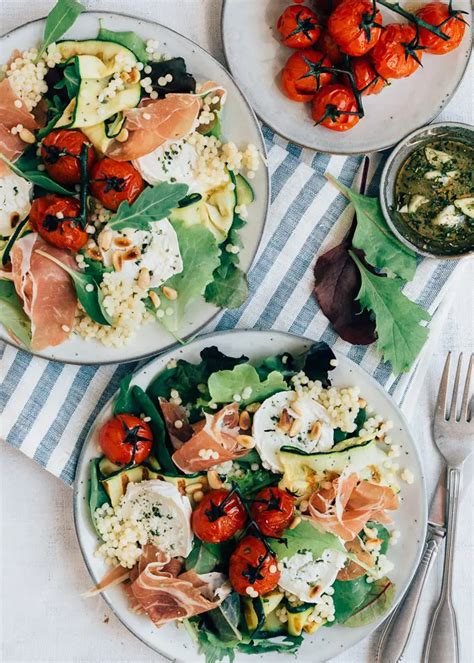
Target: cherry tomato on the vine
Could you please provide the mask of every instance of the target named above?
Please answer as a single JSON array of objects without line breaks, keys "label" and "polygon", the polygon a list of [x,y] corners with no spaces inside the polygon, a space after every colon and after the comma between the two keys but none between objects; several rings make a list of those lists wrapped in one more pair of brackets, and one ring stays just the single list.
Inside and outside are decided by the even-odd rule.
[{"label": "cherry tomato on the vine", "polygon": [[277,29],[282,38],[282,43],[290,48],[301,49],[307,48],[313,45],[318,39],[320,32],[319,20],[317,14],[307,7],[302,7],[295,5],[291,5],[284,10],[277,22]]},{"label": "cherry tomato on the vine", "polygon": [[64,186],[72,186],[79,183],[81,178],[80,169],[80,155],[84,145],[88,145],[88,157],[87,168],[89,171],[95,160],[95,151],[85,135],[79,130],[60,129],[51,132],[44,138],[41,144],[41,157],[47,172],[50,177]]},{"label": "cherry tomato on the vine", "polygon": [[32,227],[47,242],[59,248],[77,252],[88,242],[88,236],[81,224],[80,215],[80,204],[78,200],[72,197],[66,197],[52,194],[34,199],[30,211],[29,220]]},{"label": "cherry tomato on the vine", "polygon": [[140,174],[130,162],[122,161],[118,161],[105,157],[93,166],[90,177],[90,193],[101,202],[103,206],[112,211],[116,211],[122,202],[126,200],[129,204],[133,203],[144,189],[144,183]]},{"label": "cherry tomato on the vine", "polygon": [[425,47],[425,51],[430,54],[441,55],[448,53],[458,47],[461,42],[465,32],[466,22],[461,11],[452,9],[449,5],[443,2],[430,2],[422,7],[416,12],[417,16],[433,26],[439,27],[442,32],[450,38],[445,40],[429,31],[428,29],[421,27],[419,31],[420,40],[420,44]]},{"label": "cherry tomato on the vine", "polygon": [[395,23],[387,25],[382,35],[370,55],[376,70],[384,79],[395,79],[407,77],[414,73],[420,66],[423,51],[419,48],[418,40],[416,30],[412,25]]},{"label": "cherry tomato on the vine", "polygon": [[263,535],[271,537],[280,537],[285,529],[289,526],[294,516],[295,498],[285,491],[275,487],[269,487],[260,491],[255,497],[252,503],[251,510],[252,516]]},{"label": "cherry tomato on the vine", "polygon": [[141,419],[133,415],[127,414],[119,414],[114,417],[103,424],[99,432],[99,443],[102,450],[106,457],[112,462],[120,465],[139,464],[145,461],[151,453],[153,441],[153,437],[151,429],[149,425]]},{"label": "cherry tomato on the vine", "polygon": [[315,122],[329,129],[340,132],[349,130],[357,124],[359,120],[357,100],[351,89],[341,84],[336,83],[325,86],[315,94],[312,104],[312,117]]},{"label": "cherry tomato on the vine", "polygon": [[342,51],[351,56],[359,56],[363,55],[373,48],[379,39],[382,31],[381,25],[382,17],[371,0],[344,0],[331,14],[328,20],[328,28],[329,32]]},{"label": "cherry tomato on the vine", "polygon": [[249,596],[248,587],[260,595],[268,593],[276,587],[280,578],[280,572],[277,565],[277,559],[260,538],[253,536],[246,536],[240,542],[230,558],[229,577],[232,586],[240,595]]},{"label": "cherry tomato on the vine", "polygon": [[191,522],[193,530],[197,537],[203,541],[210,543],[219,543],[227,540],[233,536],[237,531],[243,528],[247,519],[247,515],[244,507],[238,495],[230,492],[224,489],[219,489],[208,492],[204,497],[193,512]]},{"label": "cherry tomato on the vine", "polygon": [[301,102],[310,101],[319,88],[331,82],[333,75],[323,69],[333,66],[331,60],[324,54],[316,50],[310,49],[294,52],[289,58],[281,73],[283,90],[288,97],[294,101]]},{"label": "cherry tomato on the vine", "polygon": [[364,56],[360,58],[354,58],[351,62],[352,72],[353,72],[356,89],[360,92],[362,96],[377,94],[388,84],[377,72],[374,67],[374,65],[369,56]]},{"label": "cherry tomato on the vine", "polygon": [[342,62],[342,54],[338,45],[333,38],[326,29],[322,29],[321,34],[316,44],[316,48],[327,55],[334,65],[336,65]]}]

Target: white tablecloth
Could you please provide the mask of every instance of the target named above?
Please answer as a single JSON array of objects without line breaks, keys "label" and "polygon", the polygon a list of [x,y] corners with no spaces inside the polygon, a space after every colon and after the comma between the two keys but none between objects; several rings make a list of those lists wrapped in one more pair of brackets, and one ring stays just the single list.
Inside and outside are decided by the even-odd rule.
[{"label": "white tablecloth", "polygon": [[[85,600],[79,596],[91,584],[76,543],[72,516],[71,489],[13,449],[0,445],[0,524],[2,535],[0,559],[2,578],[0,589],[2,616],[0,633],[1,659],[5,663],[50,661],[99,663],[140,662],[164,660],[133,637],[114,617],[100,598]],[[471,352],[474,348],[474,321],[472,304],[473,260],[460,276],[452,298],[452,306],[445,328],[438,330],[424,385],[412,398],[412,420],[420,445],[430,489],[434,487],[440,468],[439,458],[433,448],[430,435],[430,415],[442,366],[447,350]],[[112,10],[152,18],[190,37],[223,61],[219,22],[221,0],[134,0],[133,6],[124,0],[98,0],[84,3],[91,9]],[[474,661],[472,564],[474,546],[472,509],[473,491],[467,480],[474,467],[472,461],[466,468],[465,493],[461,510],[455,569],[455,601],[461,636],[461,662]],[[4,32],[24,22],[46,14],[52,4],[49,0],[0,0],[0,30]],[[413,663],[420,661],[426,623],[438,592],[440,563],[420,606],[416,631],[406,661]],[[472,121],[472,86],[467,78],[441,117],[452,120]],[[335,663],[371,663],[374,659],[375,636],[335,659]]]}]

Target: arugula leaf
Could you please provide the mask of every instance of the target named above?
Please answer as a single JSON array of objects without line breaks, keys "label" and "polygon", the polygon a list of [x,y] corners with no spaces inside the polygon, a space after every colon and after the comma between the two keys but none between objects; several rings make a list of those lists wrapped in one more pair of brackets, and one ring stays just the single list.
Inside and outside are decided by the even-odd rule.
[{"label": "arugula leaf", "polygon": [[43,172],[36,170],[32,170],[22,171],[18,166],[7,159],[4,155],[0,153],[0,160],[7,164],[12,171],[19,176],[46,190],[65,195],[72,196],[75,194],[74,193],[60,185]]},{"label": "arugula leaf", "polygon": [[49,45],[59,40],[62,35],[72,26],[79,15],[86,10],[84,6],[75,0],[58,0],[56,4],[50,12],[47,18],[43,38],[43,42],[37,57],[37,62],[47,49]]},{"label": "arugula leaf", "polygon": [[91,461],[91,468],[89,484],[89,499],[88,501],[91,518],[94,528],[101,539],[102,535],[98,532],[95,516],[96,509],[109,501],[107,494],[99,480],[100,471],[98,466],[101,458],[96,458]]},{"label": "arugula leaf", "polygon": [[159,288],[155,290],[161,301],[161,309],[166,313],[160,320],[164,327],[171,332],[176,332],[180,326],[187,304],[201,296],[204,292],[206,286],[212,279],[213,272],[219,262],[218,247],[214,235],[207,229],[200,225],[188,226],[175,220],[172,225],[176,232],[183,264],[182,272],[171,277],[165,285],[177,291],[178,295],[176,299],[171,301],[167,299]]},{"label": "arugula leaf", "polygon": [[[187,72],[185,60],[181,57],[176,57],[160,62],[153,62],[149,64],[152,70],[150,74],[153,90],[157,92],[159,98],[163,98],[166,94],[173,93],[194,93],[196,89],[196,80],[191,74]],[[164,86],[158,85],[157,81],[161,78],[165,78],[168,74],[172,76],[171,82],[167,81]]]},{"label": "arugula leaf", "polygon": [[354,614],[358,607],[362,605],[371,589],[371,584],[367,583],[366,576],[362,576],[353,580],[344,581],[336,580],[333,584],[334,593],[333,598],[335,610],[335,621],[338,623],[343,623]]},{"label": "arugula leaf", "polygon": [[274,651],[275,652],[287,654],[296,654],[303,641],[303,636],[295,636],[287,635],[281,639],[275,638],[253,639],[248,643],[240,643],[238,646],[238,650],[247,654],[263,654]]},{"label": "arugula leaf", "polygon": [[111,325],[112,321],[103,306],[103,295],[95,276],[86,273],[82,273],[74,270],[46,252],[36,249],[36,253],[48,259],[56,264],[69,274],[75,287],[78,300],[83,307],[87,315],[94,321],[101,325]]},{"label": "arugula leaf", "polygon": [[379,617],[387,612],[394,600],[396,591],[395,585],[387,578],[385,577],[369,585],[370,589],[361,605],[358,606],[354,614],[344,622],[346,626],[353,627],[357,627],[364,626],[373,622]]},{"label": "arugula leaf", "polygon": [[377,347],[383,354],[384,360],[390,361],[394,372],[407,372],[420,352],[429,334],[428,328],[420,325],[421,321],[428,321],[432,318],[422,307],[408,299],[401,291],[405,283],[402,279],[393,279],[375,275],[366,269],[355,253],[351,252],[352,257],[356,263],[361,275],[361,287],[357,297],[362,307],[371,310],[375,316],[377,336]]},{"label": "arugula leaf", "polygon": [[16,292],[13,282],[1,279],[0,282],[0,323],[4,325],[8,332],[24,345],[29,348],[31,340],[31,324],[30,320],[24,311],[21,301]]},{"label": "arugula leaf", "polygon": [[287,390],[288,387],[281,374],[275,371],[270,373],[262,383],[256,370],[251,364],[239,364],[231,370],[225,370],[216,372],[211,375],[208,381],[208,386],[211,399],[214,403],[228,403],[233,401],[235,393],[241,395],[244,389],[251,388],[251,395],[247,398],[242,399],[238,404],[244,406],[250,403],[262,401],[277,392]]},{"label": "arugula leaf", "polygon": [[320,558],[326,549],[330,549],[348,556],[348,553],[338,537],[331,533],[318,530],[309,519],[304,519],[298,526],[291,530],[287,530],[282,539],[271,543],[272,549],[280,560],[286,557],[290,557],[303,550],[309,550],[315,559]]},{"label": "arugula leaf", "polygon": [[238,641],[233,641],[224,643],[213,633],[208,629],[201,627],[199,618],[184,619],[185,628],[196,643],[198,647],[199,653],[205,657],[206,663],[218,663],[226,658],[229,658],[229,663],[233,663],[235,657],[234,648]]},{"label": "arugula leaf", "polygon": [[[277,485],[282,477],[282,475],[272,473],[260,467],[258,470],[253,470],[246,464],[239,463],[240,467],[243,472],[243,476],[232,476],[232,484],[236,485],[245,496],[251,497],[264,488]],[[242,460],[247,459],[246,455]]]},{"label": "arugula leaf", "polygon": [[51,98],[47,98],[48,109],[47,112],[47,124],[38,130],[36,136],[38,140],[43,138],[53,130],[57,122],[61,118],[68,101],[62,102],[60,95],[54,94]]},{"label": "arugula leaf", "polygon": [[132,31],[125,32],[113,31],[103,27],[102,20],[99,20],[100,28],[97,37],[98,40],[115,42],[123,46],[132,52],[142,63],[146,64],[149,58],[146,48],[146,42],[138,35]]},{"label": "arugula leaf", "polygon": [[196,538],[195,538],[192,550],[185,561],[185,566],[186,570],[195,570],[197,574],[208,573],[214,570],[221,560],[220,548],[218,544],[205,543]]},{"label": "arugula leaf", "polygon": [[54,89],[61,90],[64,88],[69,99],[76,97],[81,83],[81,78],[79,73],[77,56],[62,68],[62,79],[54,85]]},{"label": "arugula leaf", "polygon": [[327,175],[328,179],[344,193],[354,206],[357,217],[356,227],[352,242],[353,247],[363,250],[368,263],[380,270],[387,270],[406,280],[413,279],[416,269],[416,254],[396,239],[385,222],[379,199],[361,194],[345,186],[330,175]]},{"label": "arugula leaf", "polygon": [[151,230],[150,222],[161,220],[169,214],[170,210],[177,206],[180,200],[187,194],[188,188],[187,184],[162,182],[154,186],[146,187],[137,199],[130,205],[127,201],[123,201],[120,205],[117,212],[111,219],[108,224],[111,229],[116,231],[126,228],[135,228],[141,230]]}]

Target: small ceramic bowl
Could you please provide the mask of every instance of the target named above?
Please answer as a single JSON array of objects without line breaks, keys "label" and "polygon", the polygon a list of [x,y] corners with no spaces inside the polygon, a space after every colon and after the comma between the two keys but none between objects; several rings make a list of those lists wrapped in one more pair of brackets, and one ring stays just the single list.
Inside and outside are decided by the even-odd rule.
[{"label": "small ceramic bowl", "polygon": [[415,243],[410,238],[408,228],[397,217],[394,211],[396,206],[395,191],[396,179],[400,169],[412,152],[425,142],[431,141],[435,138],[444,138],[457,139],[470,144],[474,143],[474,127],[464,123],[448,122],[430,124],[413,132],[397,145],[390,155],[382,172],[380,186],[380,202],[385,219],[389,227],[397,238],[406,246],[421,255],[443,259],[456,259],[474,253],[474,248],[460,253],[445,255],[441,253],[433,252]]}]

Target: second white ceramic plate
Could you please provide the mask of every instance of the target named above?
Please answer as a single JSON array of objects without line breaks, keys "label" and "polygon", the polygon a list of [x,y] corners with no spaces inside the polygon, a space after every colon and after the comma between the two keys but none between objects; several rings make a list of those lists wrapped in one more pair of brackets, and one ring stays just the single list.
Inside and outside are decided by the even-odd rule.
[{"label": "second white ceramic plate", "polygon": [[[397,587],[396,602],[400,599],[407,588],[419,561],[425,538],[427,517],[425,484],[419,456],[407,422],[398,408],[382,387],[361,368],[343,355],[338,355],[338,367],[330,374],[334,386],[358,385],[362,394],[378,414],[393,421],[392,439],[401,447],[400,465],[411,469],[417,479],[410,485],[403,483],[401,491],[401,505],[394,517],[395,526],[401,533],[399,544],[390,548],[389,557],[396,566],[389,575]],[[282,332],[236,330],[203,336],[184,347],[176,348],[156,359],[135,375],[133,382],[145,389],[153,378],[165,368],[170,359],[184,359],[197,364],[200,360],[199,352],[204,348],[215,344],[225,354],[236,356],[246,354],[252,361],[287,351],[296,354],[303,352],[311,344],[310,340]],[[121,587],[113,587],[103,593],[104,598],[124,625],[142,641],[156,651],[178,662],[203,661],[184,628],[178,628],[171,624],[157,630],[147,616],[135,614],[129,610],[126,595]],[[111,416],[111,401],[100,413],[85,442],[77,467],[74,494],[74,511],[77,535],[84,559],[94,584],[100,580],[107,568],[101,559],[93,555],[99,543],[91,522],[88,505],[88,487],[90,460],[98,455],[97,432],[102,423]],[[306,636],[296,658],[302,663],[315,663],[328,660],[347,649],[374,631],[387,614],[368,626],[360,628],[337,626],[322,629],[312,636]],[[295,661],[295,656],[275,655],[271,653],[264,656],[235,655],[237,663],[252,663],[255,659],[270,663]]]},{"label": "second white ceramic plate", "polygon": [[[231,71],[261,119],[283,137],[304,147],[333,154],[362,154],[389,148],[416,129],[430,122],[441,112],[461,81],[469,59],[471,46],[470,29],[466,29],[463,41],[457,49],[444,56],[424,55],[422,68],[406,79],[396,80],[378,95],[364,97],[365,117],[351,130],[341,134],[315,125],[310,115],[310,105],[292,102],[281,92],[279,85],[279,75],[287,59],[294,51],[282,45],[275,27],[278,17],[291,2],[287,0],[225,0],[222,19],[222,28],[225,53]],[[384,24],[404,21],[400,16],[381,7]],[[467,11],[466,21],[473,23],[469,0],[456,0],[455,8]]]}]

